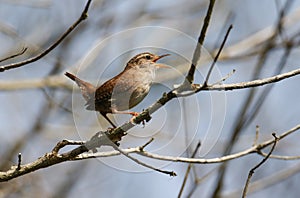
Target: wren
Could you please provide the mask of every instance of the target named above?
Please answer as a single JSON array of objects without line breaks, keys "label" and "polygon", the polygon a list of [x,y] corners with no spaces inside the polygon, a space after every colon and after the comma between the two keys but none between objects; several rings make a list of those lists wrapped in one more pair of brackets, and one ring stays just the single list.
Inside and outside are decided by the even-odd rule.
[{"label": "wren", "polygon": [[114,77],[107,81],[97,88],[89,82],[84,81],[72,74],[68,72],[64,73],[67,77],[76,82],[80,89],[83,97],[86,101],[86,109],[91,110],[98,111],[115,129],[116,126],[107,116],[108,113],[115,114],[129,114],[133,116],[137,116],[139,114],[137,112],[127,111],[135,106],[141,102],[147,95],[154,80],[155,76],[155,72],[157,68],[170,68],[170,66],[163,64],[155,63],[160,59],[170,54],[157,55],[147,52],[137,54],[137,55],[130,59],[126,65],[125,69],[120,73]]}]

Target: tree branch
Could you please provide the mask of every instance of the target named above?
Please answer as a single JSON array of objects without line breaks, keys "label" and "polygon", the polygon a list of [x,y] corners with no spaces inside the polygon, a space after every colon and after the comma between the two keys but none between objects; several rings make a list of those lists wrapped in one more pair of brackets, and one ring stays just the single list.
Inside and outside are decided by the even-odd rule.
[{"label": "tree branch", "polygon": [[3,62],[10,59],[14,58],[23,54],[26,52],[27,48],[23,48],[20,52],[17,53],[2,59],[0,59],[0,62]]},{"label": "tree branch", "polygon": [[203,90],[204,91],[228,91],[240,89],[251,88],[261,86],[278,82],[291,77],[296,76],[300,74],[300,69],[296,69],[294,70],[267,78],[244,82],[229,84],[221,84],[223,85],[215,84],[211,85],[209,84],[203,88],[203,84],[194,84],[193,83],[192,88],[188,87],[184,90],[179,90],[182,92],[177,92],[177,90],[174,90],[175,94],[176,92],[177,97],[183,97],[188,96]]},{"label": "tree branch", "polygon": [[204,20],[200,35],[199,36],[197,44],[193,54],[192,63],[190,67],[189,71],[186,77],[186,81],[191,84],[192,82],[193,84],[195,69],[196,71],[196,66],[201,55],[201,48],[203,44],[205,38],[206,32],[208,28],[212,13],[215,1],[216,0],[210,0],[209,6],[207,11],[206,16]]},{"label": "tree branch", "polygon": [[[4,172],[0,172],[0,182],[8,181],[18,177],[40,169],[49,167],[53,165],[68,161],[80,160],[93,158],[100,157],[107,157],[121,154],[117,151],[106,152],[102,153],[85,153],[91,150],[96,152],[96,148],[106,145],[111,146],[111,141],[117,144],[125,134],[121,135],[114,132],[116,130],[122,130],[118,128],[112,131],[99,132],[94,135],[91,139],[78,147],[72,150],[62,154],[59,154],[58,151],[69,144],[63,142],[63,146],[56,146],[62,144],[60,141],[54,148],[60,147],[59,149],[55,149],[51,153],[47,153],[43,156],[39,158],[35,161],[24,165],[20,165],[20,167],[18,170],[18,166],[12,166],[9,171]],[[135,153],[149,158],[167,161],[204,164],[225,162],[234,159],[239,158],[252,153],[259,153],[261,149],[263,149],[272,144],[274,144],[274,141],[278,141],[300,129],[300,125],[298,125],[293,128],[283,133],[277,137],[277,140],[272,139],[259,144],[252,147],[243,151],[233,154],[216,158],[205,159],[201,158],[188,158],[182,157],[164,156],[147,152],[139,147],[134,148],[130,149],[121,150],[125,153]],[[71,145],[77,144],[81,144],[81,141],[69,141]]]},{"label": "tree branch", "polygon": [[220,55],[224,47],[230,32],[233,26],[231,24],[227,30],[226,34],[218,51],[212,63],[212,64],[209,69],[208,73],[204,82],[203,87],[207,86],[209,78],[214,67],[216,63],[217,62]]},{"label": "tree branch", "polygon": [[[182,196],[183,190],[186,184],[186,182],[188,178],[188,176],[192,167],[192,164],[189,164],[186,171],[183,182],[180,189],[178,196],[178,198],[180,198]],[[199,149],[201,145],[201,142],[199,141],[191,156],[191,158],[194,158]]]},{"label": "tree branch", "polygon": [[243,191],[242,197],[245,198],[247,193],[248,187],[251,179],[256,169],[258,169],[261,165],[265,163],[272,153],[273,152],[278,141],[278,140],[275,133],[271,134],[273,135],[275,140],[274,141],[273,145],[267,156],[265,156],[265,158],[259,163],[249,171],[248,177]]},{"label": "tree branch", "polygon": [[0,72],[3,72],[11,69],[18,68],[36,61],[40,59],[46,55],[59,45],[78,25],[88,17],[88,11],[90,4],[92,0],[88,0],[83,11],[81,15],[74,24],[71,25],[66,32],[61,35],[61,37],[45,50],[39,54],[33,57],[20,62],[0,66]]}]

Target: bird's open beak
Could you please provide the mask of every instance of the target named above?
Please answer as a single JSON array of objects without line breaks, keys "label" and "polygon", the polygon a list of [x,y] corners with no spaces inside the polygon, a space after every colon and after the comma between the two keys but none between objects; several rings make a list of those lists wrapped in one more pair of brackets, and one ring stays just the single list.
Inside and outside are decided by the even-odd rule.
[{"label": "bird's open beak", "polygon": [[158,56],[157,57],[157,58],[152,61],[156,63],[157,64],[155,64],[157,68],[169,68],[169,69],[173,67],[170,66],[165,64],[157,63],[156,62],[156,61],[166,56],[169,56],[171,54],[166,54]]},{"label": "bird's open beak", "polygon": [[160,59],[166,56],[169,56],[171,54],[166,54],[158,56],[152,61],[155,62]]}]

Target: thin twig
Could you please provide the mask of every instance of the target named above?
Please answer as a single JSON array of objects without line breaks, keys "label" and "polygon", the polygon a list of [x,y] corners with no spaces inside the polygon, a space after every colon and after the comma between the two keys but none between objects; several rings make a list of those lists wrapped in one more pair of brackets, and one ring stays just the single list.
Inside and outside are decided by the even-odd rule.
[{"label": "thin twig", "polygon": [[234,68],[232,71],[225,76],[223,77],[218,81],[213,83],[212,86],[216,85],[220,85],[234,74],[236,71]]},{"label": "thin twig", "polygon": [[149,141],[144,144],[145,145],[140,146],[140,150],[143,151],[145,148],[147,146],[151,143],[153,142],[154,138],[151,138]]},{"label": "thin twig", "polygon": [[[286,167],[277,171],[273,171],[272,174],[264,177],[249,184],[249,186],[248,193],[252,193],[267,189],[268,187],[273,186],[276,184],[281,183],[291,177],[299,174],[300,170],[300,163],[294,164],[296,165]],[[222,196],[223,197],[225,198],[240,197],[241,193],[243,189],[236,189],[232,192],[229,192]]]},{"label": "thin twig", "polygon": [[219,40],[220,42],[225,29],[228,27],[228,24],[232,24],[232,20],[233,22],[236,16],[236,14],[232,11],[230,11],[227,15],[225,20],[224,21],[223,25],[222,23],[222,28],[219,29],[221,30],[218,34],[217,39],[214,45],[213,44],[214,48],[213,46],[214,49],[219,49]]},{"label": "thin twig", "polygon": [[17,170],[20,170],[21,167],[21,163],[22,159],[21,153],[18,153],[18,161]]},{"label": "thin twig", "polygon": [[[177,176],[177,174],[173,171],[166,171],[156,168],[141,161],[131,156],[127,153],[125,152],[121,149],[115,144],[112,142],[111,141],[111,146],[116,150],[128,158],[140,165],[153,170],[161,173],[166,174],[170,176]],[[146,144],[141,147],[138,148],[142,148],[146,146],[153,141],[151,140],[146,143]]]},{"label": "thin twig", "polygon": [[0,62],[3,62],[10,59],[14,58],[23,54],[24,54],[27,49],[27,47],[23,48],[21,48],[23,49],[19,52],[8,57],[1,59]]},{"label": "thin twig", "polygon": [[191,84],[194,80],[194,75],[199,58],[200,60],[201,52],[201,48],[203,44],[205,37],[209,24],[211,17],[215,1],[216,0],[210,0],[209,6],[204,20],[200,35],[198,39],[197,45],[194,51],[193,57],[192,59],[192,63],[190,67],[189,71],[186,77],[186,81]]},{"label": "thin twig", "polygon": [[57,143],[57,144],[52,150],[53,153],[58,153],[60,149],[68,145],[83,145],[87,142],[83,141],[80,141],[68,140],[63,140]]},{"label": "thin twig", "polygon": [[[181,197],[183,192],[183,190],[184,188],[189,174],[192,166],[192,164],[190,163],[187,168],[183,182],[179,192],[178,197]],[[199,141],[196,146],[196,147],[193,152],[191,158],[194,158],[201,145],[201,142]]]},{"label": "thin twig", "polygon": [[256,132],[254,142],[252,146],[258,145],[257,144],[259,136],[259,133],[260,129],[258,125],[256,127]]},{"label": "thin twig", "polygon": [[221,52],[223,49],[228,37],[230,32],[233,27],[231,24],[227,30],[226,34],[218,51],[213,61],[211,66],[210,67],[207,76],[206,74],[206,78],[204,82],[203,86],[207,86],[208,82],[209,79],[212,71],[219,57]]},{"label": "thin twig", "polygon": [[261,165],[265,163],[272,153],[273,152],[278,141],[278,138],[277,138],[275,133],[272,133],[273,136],[275,140],[272,147],[269,152],[267,156],[259,163],[249,171],[248,177],[243,191],[242,197],[245,198],[247,193],[248,187],[251,179],[256,169],[258,169]]},{"label": "thin twig", "polygon": [[[292,156],[276,155],[270,155],[269,158],[283,160],[299,160],[300,158],[300,156]],[[265,157],[269,154],[262,152],[264,151],[261,151],[257,153],[260,155]]]},{"label": "thin twig", "polygon": [[[138,152],[136,153],[153,159],[157,159],[167,161],[179,162],[194,163],[204,164],[213,163],[218,163],[228,161],[234,159],[241,158],[239,157],[245,156],[251,153],[256,153],[260,150],[263,149],[272,144],[274,144],[275,139],[273,138],[262,143],[240,152],[223,156],[221,157],[208,159],[192,158],[178,157],[168,156],[164,155],[164,156],[152,153],[146,152]],[[291,134],[292,134],[300,129],[300,124],[296,126],[278,136],[276,141],[278,141],[282,139]]]},{"label": "thin twig", "polygon": [[[201,88],[204,86],[200,84],[194,84],[193,86],[194,90],[193,91],[197,93],[198,92],[202,90],[210,90],[208,91],[216,90],[220,91],[223,90],[227,91],[228,90],[232,90],[249,88],[261,86],[277,82],[300,74],[300,69],[297,69],[281,74],[266,78],[262,79],[254,80],[246,82],[235,83],[231,84],[213,85],[214,86],[208,85],[206,86],[208,87]],[[185,96],[185,95],[186,94],[182,94],[179,96]],[[190,95],[194,93],[187,93],[186,95],[189,94]]]},{"label": "thin twig", "polygon": [[81,15],[74,24],[71,25],[66,32],[62,34],[60,38],[57,40],[50,46],[45,50],[39,54],[33,57],[20,62],[4,65],[0,67],[0,72],[4,72],[4,71],[20,67],[31,63],[36,61],[40,59],[46,55],[59,45],[80,23],[86,19],[87,19],[89,6],[92,0],[88,0],[83,11]]},{"label": "thin twig", "polygon": [[[232,25],[230,25],[223,40],[219,50],[214,59],[210,67],[203,84],[199,87],[195,87],[198,85],[194,84],[190,84],[190,82],[186,80],[184,83],[177,87],[173,91],[173,93],[177,95],[177,97],[187,96],[205,89],[208,87],[208,81],[215,64],[218,60],[220,54],[226,42],[230,32],[232,28]],[[190,92],[185,92],[187,91],[192,91]],[[185,78],[188,79],[188,76]],[[189,89],[191,90],[188,90]]]}]

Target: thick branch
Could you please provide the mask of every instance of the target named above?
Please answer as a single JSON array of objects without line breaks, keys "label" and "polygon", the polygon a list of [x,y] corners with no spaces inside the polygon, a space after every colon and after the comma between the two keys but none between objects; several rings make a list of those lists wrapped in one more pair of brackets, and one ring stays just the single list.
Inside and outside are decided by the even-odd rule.
[{"label": "thick branch", "polygon": [[[116,143],[121,139],[122,135],[116,134],[116,130],[121,130],[119,128],[113,131],[115,133],[109,132],[105,132],[106,136],[100,135],[104,133],[100,132],[95,135],[88,141],[84,144],[68,152],[61,154],[57,153],[62,147],[68,145],[60,142],[56,145],[54,151],[46,154],[35,161],[24,165],[21,165],[18,169],[18,166],[12,166],[11,169],[5,172],[0,172],[0,182],[8,181],[12,179],[40,169],[44,168],[67,161],[78,160],[100,157],[106,157],[121,154],[117,151],[113,151],[104,153],[85,153],[90,150],[94,150],[99,147],[105,145],[109,145],[112,143],[107,141],[108,138],[112,140]],[[245,150],[237,153],[217,158],[206,159],[200,158],[188,158],[182,157],[164,156],[147,152],[139,147],[131,149],[126,149],[122,152],[129,153],[136,153],[149,158],[167,161],[190,163],[208,164],[209,163],[218,163],[223,162],[234,159],[239,158],[252,153],[259,153],[263,149],[277,141],[291,134],[300,129],[300,125],[298,125],[293,128],[289,130],[278,136],[277,140],[272,139],[251,147],[251,148]],[[70,141],[72,145],[81,143],[79,142]],[[64,146],[57,146],[62,145]]]},{"label": "thick branch", "polygon": [[[220,157],[207,159],[199,158],[195,158],[177,157],[161,155],[156,154],[148,152],[144,150],[141,150],[140,147],[128,149],[124,149],[123,151],[127,153],[135,153],[154,159],[177,162],[190,163],[206,164],[223,162],[242,157],[252,153],[256,153],[260,154],[262,149],[263,149],[275,143],[274,142],[274,141],[278,141],[286,137],[287,136],[292,134],[300,129],[300,124],[296,126],[278,136],[276,140],[273,138],[264,142],[260,144],[254,145],[248,149],[245,150],[237,153],[224,156]],[[111,151],[111,152],[87,154],[83,154],[73,159],[75,160],[79,160],[91,158],[102,157],[106,157],[110,156],[119,155],[120,153],[116,151]]]}]

